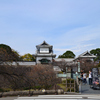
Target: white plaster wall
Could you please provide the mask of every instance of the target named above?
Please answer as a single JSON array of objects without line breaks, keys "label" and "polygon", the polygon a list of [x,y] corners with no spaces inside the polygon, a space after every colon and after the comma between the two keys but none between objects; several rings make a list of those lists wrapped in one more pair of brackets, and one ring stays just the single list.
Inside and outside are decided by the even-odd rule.
[{"label": "white plaster wall", "polygon": [[49,48],[40,48],[40,53],[49,53]]},{"label": "white plaster wall", "polygon": [[32,65],[36,65],[36,62],[29,62],[25,61],[23,62],[20,61],[16,62],[7,62],[2,64],[3,66],[3,64],[16,65],[26,65],[27,66]]},{"label": "white plaster wall", "polygon": [[[36,65],[36,62],[29,62],[25,61],[27,62],[17,62],[18,65],[27,65],[25,66],[29,65],[27,66],[32,65]],[[12,65],[16,65],[16,62],[13,62]]]}]

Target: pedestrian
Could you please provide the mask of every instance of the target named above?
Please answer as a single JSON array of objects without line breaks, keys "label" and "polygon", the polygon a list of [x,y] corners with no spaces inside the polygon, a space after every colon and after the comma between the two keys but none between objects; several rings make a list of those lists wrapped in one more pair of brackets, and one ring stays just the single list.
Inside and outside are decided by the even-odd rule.
[{"label": "pedestrian", "polygon": [[92,85],[92,73],[93,72],[89,71],[89,85]]},{"label": "pedestrian", "polygon": [[81,79],[83,83],[83,70],[81,70]]},{"label": "pedestrian", "polygon": [[87,78],[87,74],[83,72],[83,83],[86,84],[87,83],[86,78]]}]

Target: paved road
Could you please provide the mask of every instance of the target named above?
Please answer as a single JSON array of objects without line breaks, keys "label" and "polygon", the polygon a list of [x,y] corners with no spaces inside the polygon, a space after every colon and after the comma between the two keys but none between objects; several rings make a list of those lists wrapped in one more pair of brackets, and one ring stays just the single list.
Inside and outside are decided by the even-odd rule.
[{"label": "paved road", "polygon": [[88,100],[86,99],[91,100],[100,100],[100,95],[42,95],[35,97],[36,96],[28,97],[20,97],[16,99],[13,100],[70,100],[68,99],[73,100]]},{"label": "paved road", "polygon": [[100,100],[100,94],[98,95],[94,94],[96,95],[86,95],[82,94],[84,95],[43,95],[28,97],[6,97],[0,98],[0,100],[88,100],[86,99],[91,100]]},{"label": "paved road", "polygon": [[86,84],[87,85],[82,85],[82,92],[80,93],[85,94],[100,94],[100,90],[94,90],[91,88],[90,87],[90,86]]}]

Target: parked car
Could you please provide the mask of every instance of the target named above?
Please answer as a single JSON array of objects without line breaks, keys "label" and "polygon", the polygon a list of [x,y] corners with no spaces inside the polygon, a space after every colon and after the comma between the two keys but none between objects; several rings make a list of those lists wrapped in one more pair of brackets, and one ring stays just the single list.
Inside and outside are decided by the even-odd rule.
[{"label": "parked car", "polygon": [[100,76],[98,72],[98,68],[93,68],[92,71],[92,75],[93,79],[92,77],[93,82],[92,80],[92,86],[90,86],[94,89],[100,89]]},{"label": "parked car", "polygon": [[100,81],[98,77],[94,79],[96,80],[94,81],[93,82],[93,87],[91,88],[96,89],[100,89]]}]

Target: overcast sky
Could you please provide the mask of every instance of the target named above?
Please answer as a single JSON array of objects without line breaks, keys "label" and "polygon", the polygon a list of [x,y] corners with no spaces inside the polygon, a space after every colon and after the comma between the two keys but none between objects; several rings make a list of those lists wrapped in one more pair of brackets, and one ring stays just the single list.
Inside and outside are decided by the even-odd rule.
[{"label": "overcast sky", "polygon": [[27,53],[34,54],[36,50],[36,45],[40,44],[45,40],[48,44],[53,45],[54,52],[57,56],[63,54],[65,51],[70,50],[74,52],[76,56],[88,50],[89,51],[92,49],[100,48],[100,0],[0,0],[0,44],[2,43],[8,45],[13,49],[19,52],[20,56]]}]

